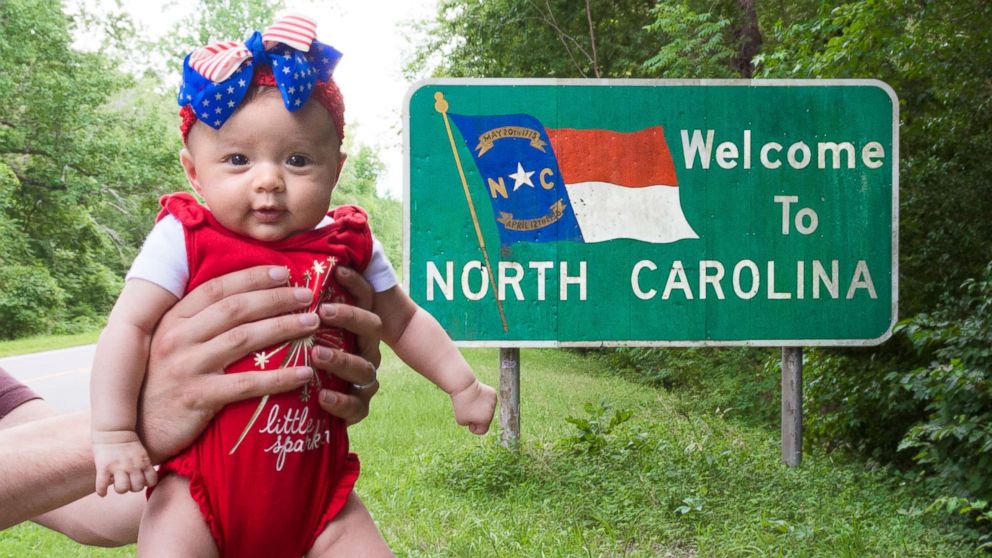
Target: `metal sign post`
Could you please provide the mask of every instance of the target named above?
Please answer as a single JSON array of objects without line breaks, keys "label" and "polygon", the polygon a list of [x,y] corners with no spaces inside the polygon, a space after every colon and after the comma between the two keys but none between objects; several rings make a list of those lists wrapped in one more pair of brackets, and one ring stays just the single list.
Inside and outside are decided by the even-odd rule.
[{"label": "metal sign post", "polygon": [[781,451],[783,463],[791,467],[800,466],[802,459],[803,429],[803,418],[802,399],[803,347],[783,347],[781,362],[781,428],[782,444]]},{"label": "metal sign post", "polygon": [[500,419],[500,440],[503,447],[517,449],[520,436],[520,353],[519,348],[500,348],[499,407]]}]

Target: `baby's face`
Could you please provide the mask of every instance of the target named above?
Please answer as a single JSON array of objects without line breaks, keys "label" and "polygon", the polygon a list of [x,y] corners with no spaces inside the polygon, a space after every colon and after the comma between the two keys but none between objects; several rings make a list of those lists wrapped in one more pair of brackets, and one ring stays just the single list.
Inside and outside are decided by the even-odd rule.
[{"label": "baby's face", "polygon": [[310,102],[293,114],[286,109],[279,94],[271,88],[264,88],[257,96],[235,112],[218,131],[198,122],[189,133],[188,146],[179,154],[190,183],[202,197],[220,223],[234,232],[263,241],[276,241],[316,227],[328,209],[331,195],[344,159],[340,151],[340,143],[329,115],[318,102]]}]

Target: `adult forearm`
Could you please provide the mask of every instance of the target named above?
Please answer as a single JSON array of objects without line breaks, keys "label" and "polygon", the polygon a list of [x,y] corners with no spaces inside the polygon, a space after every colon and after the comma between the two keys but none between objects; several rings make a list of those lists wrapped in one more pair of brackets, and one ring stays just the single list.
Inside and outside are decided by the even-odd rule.
[{"label": "adult forearm", "polygon": [[0,447],[8,451],[0,452],[0,529],[6,528],[73,501],[93,491],[95,472],[90,441],[90,427],[89,414],[85,412],[42,419],[0,431]]}]

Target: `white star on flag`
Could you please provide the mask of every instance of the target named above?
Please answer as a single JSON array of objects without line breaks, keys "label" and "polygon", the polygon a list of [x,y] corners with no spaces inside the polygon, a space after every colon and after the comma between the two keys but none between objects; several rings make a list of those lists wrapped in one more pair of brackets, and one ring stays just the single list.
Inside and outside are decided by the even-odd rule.
[{"label": "white star on flag", "polygon": [[241,79],[238,81],[239,87],[245,87],[246,83],[247,82],[243,79]]},{"label": "white star on flag", "polygon": [[301,101],[300,99],[296,99],[294,103],[295,106],[299,106],[301,105]]},{"label": "white star on flag", "polygon": [[234,101],[229,101],[227,106],[230,108],[236,107]]},{"label": "white star on flag", "polygon": [[285,74],[289,74],[290,70],[291,69],[287,66],[284,66],[283,69],[283,73]]},{"label": "white star on flag", "polygon": [[234,89],[233,87],[229,86],[228,85],[227,92],[229,94],[233,94],[235,90]]},{"label": "white star on flag", "polygon": [[507,175],[515,181],[513,191],[515,191],[524,184],[533,188],[534,188],[531,178],[535,171],[526,172],[523,168],[521,163],[518,162],[517,172],[509,175]]},{"label": "white star on flag", "polygon": [[288,88],[288,91],[291,95],[296,93],[296,88],[291,86],[291,87]]},{"label": "white star on flag", "polygon": [[220,100],[222,98],[222,94],[221,93],[217,93],[216,92],[215,97],[216,100]]}]

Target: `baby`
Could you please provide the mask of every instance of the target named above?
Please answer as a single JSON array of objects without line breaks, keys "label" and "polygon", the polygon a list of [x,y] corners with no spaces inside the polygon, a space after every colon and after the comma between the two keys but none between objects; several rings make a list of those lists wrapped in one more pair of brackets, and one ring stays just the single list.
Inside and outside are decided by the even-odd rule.
[{"label": "baby", "polygon": [[[183,295],[213,277],[255,265],[274,264],[288,267],[291,283],[312,293],[309,311],[299,318],[315,323],[314,311],[320,302],[349,302],[349,296],[333,279],[336,265],[360,270],[376,291],[372,310],[382,319],[383,337],[401,359],[450,394],[456,420],[476,434],[485,434],[494,413],[496,392],[478,380],[439,324],[402,291],[379,243],[372,236],[363,210],[347,205],[326,214],[345,156],[340,150],[343,133],[343,101],[330,75],[341,53],[315,40],[315,23],[301,16],[287,16],[243,44],[215,43],[187,55],[180,98],[184,144],[180,159],[190,184],[206,203],[204,207],[187,193],[163,197],[160,217],[134,264],[97,347],[92,380],[93,433],[97,493],[138,491],[154,485],[141,525],[138,550],[142,555],[319,556],[329,542],[318,537],[346,504],[359,471],[358,457],[349,452],[345,423],[324,413],[317,403],[319,389],[347,390],[347,383],[319,373],[302,390],[227,406],[193,445],[155,471],[135,431],[138,394],[143,378],[150,336],[161,316]],[[355,339],[342,330],[320,329],[315,335],[251,354],[225,367],[225,373],[308,365],[312,351],[354,351]],[[347,531],[359,549],[362,533],[379,536],[367,513],[352,515]]]}]

